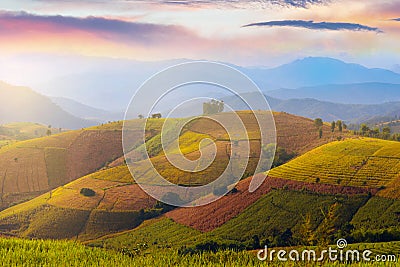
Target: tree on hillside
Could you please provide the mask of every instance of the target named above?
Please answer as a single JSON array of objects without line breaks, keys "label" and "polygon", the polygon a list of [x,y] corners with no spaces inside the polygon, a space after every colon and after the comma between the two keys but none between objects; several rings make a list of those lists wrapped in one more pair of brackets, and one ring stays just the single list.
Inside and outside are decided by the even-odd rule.
[{"label": "tree on hillside", "polygon": [[370,136],[373,137],[379,137],[380,130],[378,129],[380,128],[375,128],[372,130],[370,130]]},{"label": "tree on hillside", "polygon": [[215,114],[223,112],[224,108],[224,102],[213,99],[209,102],[207,102],[203,103],[203,113],[204,115],[208,115]]},{"label": "tree on hillside", "polygon": [[382,131],[382,137],[385,139],[389,139],[391,134],[391,128],[388,126],[387,126],[383,128]]},{"label": "tree on hillside", "polygon": [[50,129],[48,129],[46,133],[48,137],[49,136],[52,134],[52,133]]},{"label": "tree on hillside", "polygon": [[275,155],[272,166],[274,168],[284,164],[295,157],[297,155],[294,153],[288,153],[285,149],[281,147],[277,147],[276,150]]},{"label": "tree on hillside", "polygon": [[160,113],[154,113],[156,114],[152,114],[151,117],[151,118],[155,119],[159,119],[162,118],[162,114]]},{"label": "tree on hillside", "polygon": [[141,114],[139,114],[138,117],[139,119],[143,119],[145,117]]},{"label": "tree on hillside", "polygon": [[302,238],[302,241],[303,245],[309,246],[310,245],[314,245],[316,240],[315,231],[312,224],[311,218],[311,214],[309,213],[307,213],[304,219],[304,222],[301,224],[300,229],[300,234]]},{"label": "tree on hillside", "polygon": [[323,131],[321,126],[319,129],[319,138],[321,139],[323,135]]},{"label": "tree on hillside", "polygon": [[360,130],[362,134],[363,135],[367,135],[365,134],[369,133],[370,129],[369,128],[366,124],[361,124],[360,129]]},{"label": "tree on hillside", "polygon": [[318,240],[318,244],[322,246],[326,246],[332,241],[331,239],[336,230],[335,225],[337,218],[337,211],[340,210],[340,206],[336,201],[335,203],[331,205],[326,213],[321,209],[322,215],[323,213],[324,218],[317,231],[316,234]]},{"label": "tree on hillside", "polygon": [[343,125],[341,120],[338,120],[336,123],[336,124],[340,133],[341,132],[343,131]]},{"label": "tree on hillside", "polygon": [[336,127],[336,125],[335,121],[332,121],[331,126],[331,131],[334,132]]},{"label": "tree on hillside", "polygon": [[391,131],[390,127],[387,126],[383,128],[382,131],[384,134],[390,134],[391,132]]},{"label": "tree on hillside", "polygon": [[323,120],[320,118],[316,118],[314,121],[315,126],[318,128],[319,128],[323,126]]}]

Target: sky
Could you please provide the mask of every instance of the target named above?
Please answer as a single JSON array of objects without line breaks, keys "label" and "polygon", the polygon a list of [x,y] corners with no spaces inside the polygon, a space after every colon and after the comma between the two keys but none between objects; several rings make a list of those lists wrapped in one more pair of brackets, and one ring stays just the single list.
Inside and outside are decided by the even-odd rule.
[{"label": "sky", "polygon": [[152,61],[182,58],[221,61],[246,66],[275,66],[308,56],[321,56],[332,57],[373,67],[389,68],[400,63],[400,1],[386,0],[379,1],[373,0],[356,1],[352,0],[196,0],[179,1],[145,0],[117,0],[113,1],[97,0],[1,0],[0,5],[0,57],[12,59],[26,55],[66,55],[117,58]]}]

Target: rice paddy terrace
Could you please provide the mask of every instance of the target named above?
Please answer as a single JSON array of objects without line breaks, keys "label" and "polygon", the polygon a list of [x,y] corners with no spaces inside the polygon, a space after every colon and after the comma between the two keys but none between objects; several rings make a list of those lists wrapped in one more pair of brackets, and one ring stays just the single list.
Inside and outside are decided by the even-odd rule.
[{"label": "rice paddy terrace", "polygon": [[[122,155],[121,134],[122,123],[110,123],[112,124],[58,134],[50,136],[25,141],[17,142],[11,145],[5,146],[0,149],[0,193],[1,199],[0,208],[4,209],[9,206],[29,199],[88,174],[92,173],[102,168],[108,163]],[[132,132],[133,135],[139,135],[139,133]]]},{"label": "rice paddy terrace", "polygon": [[292,180],[316,183],[375,188],[380,189],[379,195],[392,198],[399,198],[400,160],[400,142],[389,141],[367,138],[361,138],[359,139],[347,139],[343,141],[338,141],[330,143],[315,149],[299,157],[284,165],[277,167],[269,172],[269,176]]},{"label": "rice paddy terrace", "polygon": [[[0,155],[4,156],[8,153],[19,153],[17,162],[12,162],[17,173],[5,179],[5,188],[12,192],[22,191],[17,180],[27,177],[35,181],[34,177],[42,177],[40,191],[42,195],[35,199],[10,208],[0,213],[0,231],[14,235],[42,238],[78,238],[82,240],[92,239],[107,234],[133,228],[140,224],[146,218],[155,216],[155,201],[147,196],[134,182],[126,166],[118,163],[113,167],[98,171],[73,181],[75,177],[91,170],[82,168],[87,165],[93,168],[102,168],[105,162],[119,153],[121,148],[115,144],[121,142],[121,124],[115,123],[106,125],[30,141],[4,150]],[[200,120],[195,121],[185,129],[180,137],[180,147],[186,157],[194,159],[199,156],[199,142],[206,137],[214,140],[217,145],[217,157],[210,169],[195,175],[187,175],[171,167],[160,147],[160,135],[158,131],[163,123],[163,119],[149,120],[148,130],[149,134],[146,147],[138,147],[131,151],[132,155],[136,155],[135,163],[140,169],[140,157],[145,149],[154,156],[151,159],[161,173],[176,183],[190,186],[208,182],[207,177],[211,177],[225,169],[228,160],[227,149],[230,145],[221,132],[219,126]],[[283,113],[274,113],[278,131],[278,147],[280,140],[288,151],[300,151],[306,147],[317,146],[322,142],[329,142],[336,134],[330,134],[329,127],[324,128],[326,135],[325,139],[320,139],[312,120],[298,117]],[[284,179],[269,181],[254,195],[245,192],[250,180],[245,178],[238,186],[241,193],[226,197],[221,199],[231,204],[226,206],[224,218],[218,222],[204,224],[212,230],[238,214],[277,185],[281,188],[286,183]],[[36,171],[36,175],[26,176],[20,174],[16,164],[22,162],[25,169],[29,169],[35,160],[41,158],[41,170]],[[251,135],[256,138],[257,134],[253,116],[248,112],[239,112]],[[82,188],[88,188],[94,191],[94,196],[88,197],[81,194]],[[210,217],[206,212],[200,212],[195,218],[202,217],[201,222]],[[92,155],[94,150],[100,154],[101,159],[93,164],[92,157],[98,158],[97,154]],[[68,159],[74,159],[73,164],[76,168],[71,171]],[[238,208],[229,210],[232,203],[239,204]],[[252,153],[260,153],[256,146],[252,146]],[[249,164],[249,174],[256,166]],[[291,139],[294,143],[283,141],[287,138]],[[31,188],[27,187],[25,191],[30,192]],[[12,181],[13,187],[7,184]],[[32,151],[36,151],[32,158]],[[9,166],[4,170],[10,170]],[[57,188],[57,184],[62,186]]]}]

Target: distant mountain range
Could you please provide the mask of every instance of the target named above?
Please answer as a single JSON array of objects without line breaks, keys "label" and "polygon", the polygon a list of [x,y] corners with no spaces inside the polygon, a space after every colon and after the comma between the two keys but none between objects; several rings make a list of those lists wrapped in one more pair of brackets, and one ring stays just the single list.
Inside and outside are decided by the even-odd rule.
[{"label": "distant mountain range", "polygon": [[391,71],[396,72],[394,73],[399,73],[400,75],[400,64],[395,64],[397,65],[392,66]]},{"label": "distant mountain range", "polygon": [[96,108],[83,104],[71,99],[60,97],[52,97],[51,100],[53,102],[69,113],[75,116],[88,120],[100,122],[116,121],[124,118],[124,112],[116,112],[108,111]]},{"label": "distant mountain range", "polygon": [[[309,57],[271,69],[250,68],[242,69],[248,75],[257,82],[263,91],[267,91],[271,89],[287,88],[292,89],[303,87],[308,87],[332,84],[344,84],[367,83],[375,82],[382,83],[400,84],[400,74],[394,72],[389,70],[376,68],[367,68],[361,65],[344,62],[336,59],[316,57]],[[272,88],[263,87],[260,80],[270,83]]]},{"label": "distant mountain range", "polygon": [[[49,98],[34,92],[29,88],[13,86],[4,83],[0,83],[0,111],[2,115],[0,118],[0,124],[15,122],[34,122],[41,123],[55,127],[74,129],[85,127],[108,121],[121,120],[125,117],[123,112],[113,112],[99,109],[88,106],[67,98]],[[374,119],[379,117],[400,115],[400,102],[391,102],[380,104],[346,104],[323,101],[309,98],[303,99],[280,99],[267,96],[266,97],[272,109],[310,118],[315,118],[319,117],[326,121],[338,120],[338,119],[353,123],[358,123]],[[237,110],[246,109],[243,103],[237,102],[237,99],[232,97],[224,97],[223,100],[229,105]],[[248,97],[259,97],[256,94],[248,93]],[[198,112],[201,112],[200,102],[198,102]]]},{"label": "distant mountain range", "polygon": [[[29,79],[23,80],[25,84],[43,94],[55,97],[69,98],[98,109],[111,110],[121,112],[125,110],[133,94],[142,83],[156,73],[170,66],[180,63],[191,61],[187,59],[181,59],[165,61],[147,62],[142,62],[130,60],[82,57],[84,58],[64,59],[55,62],[63,62],[61,69],[65,69],[64,75],[59,71],[47,81],[29,82]],[[374,84],[382,86],[400,84],[400,74],[386,69],[369,68],[356,64],[348,63],[332,58],[309,57],[274,68],[256,67],[243,67],[227,64],[243,72],[256,82],[262,91],[267,93],[272,90],[283,89],[295,89],[307,87],[312,87],[318,90],[328,85],[336,85],[333,89],[348,88],[350,84],[359,84],[362,92],[362,85]],[[334,94],[323,90],[319,95],[302,96],[300,93],[295,95],[302,98],[309,97],[336,102],[340,102],[324,95]],[[378,104],[387,101],[395,101],[388,94],[384,99],[375,97],[375,103],[373,97],[366,102],[354,102],[351,104],[360,103]],[[346,100],[358,101],[359,92],[354,96],[349,92],[346,96]],[[289,91],[283,91],[280,95],[271,95],[279,98],[288,99],[284,93],[295,94]],[[375,91],[381,91],[382,87],[376,86]]]},{"label": "distant mountain range", "polygon": [[56,128],[61,128],[74,129],[86,127],[97,124],[95,122],[79,118],[70,114],[52,102],[49,98],[39,94],[28,88],[24,87],[13,86],[0,81],[0,124],[4,124],[12,122],[30,122],[41,123],[47,125],[51,125]]},{"label": "distant mountain range", "polygon": [[[60,72],[45,83],[41,77],[41,82],[32,85],[39,94],[27,88],[15,87],[2,83],[0,87],[1,116],[0,123],[23,121],[37,122],[67,128],[78,128],[108,121],[121,120],[131,98],[138,87],[150,76],[171,65],[191,61],[185,59],[154,62],[142,62],[127,60],[85,57],[58,61],[67,71],[64,76]],[[257,83],[262,91],[267,95],[272,109],[311,118],[320,117],[327,121],[341,119],[350,122],[358,122],[382,116],[390,116],[400,113],[400,74],[389,70],[366,67],[329,58],[309,57],[274,68],[247,68],[231,65],[246,74]],[[158,111],[167,111],[171,109],[171,100],[182,102],[195,96],[199,89],[206,96],[229,100],[229,96],[211,86],[194,86],[183,91],[175,91],[163,98],[165,105]],[[68,64],[80,61],[82,67],[68,68]],[[240,103],[233,103],[234,107],[240,109]],[[43,95],[52,96],[51,100]]]},{"label": "distant mountain range", "polygon": [[[281,111],[309,118],[321,118],[325,121],[342,120],[351,123],[358,123],[373,119],[382,116],[390,116],[392,117],[396,114],[400,115],[400,102],[391,102],[387,103],[370,105],[354,104],[344,104],[321,101],[314,99],[295,99],[283,100],[267,96],[265,96],[272,110],[277,111]],[[235,97],[228,97],[223,99],[227,104],[237,110],[246,109],[246,106]],[[249,93],[245,98],[257,97],[260,95]],[[256,109],[260,107],[253,107]]]},{"label": "distant mountain range", "polygon": [[277,98],[284,99],[290,99],[311,98],[323,101],[348,104],[376,104],[395,101],[400,101],[400,84],[393,84],[385,83],[372,82],[368,83],[346,84],[335,84],[301,88],[295,89],[280,89],[266,92],[267,95]]},{"label": "distant mountain range", "polygon": [[293,114],[310,118],[321,118],[325,121],[342,120],[351,123],[359,123],[371,120],[377,117],[386,116],[394,117],[394,115],[400,115],[400,102],[392,102],[380,104],[367,105],[357,104],[344,104],[321,101],[313,99],[298,99],[280,100],[267,97],[272,109],[276,111],[284,111]]}]

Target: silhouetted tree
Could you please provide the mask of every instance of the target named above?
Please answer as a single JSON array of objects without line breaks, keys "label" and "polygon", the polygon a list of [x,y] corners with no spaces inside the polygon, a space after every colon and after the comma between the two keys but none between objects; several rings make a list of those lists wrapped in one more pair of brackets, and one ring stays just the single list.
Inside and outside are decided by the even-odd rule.
[{"label": "silhouetted tree", "polygon": [[154,113],[156,114],[152,114],[151,117],[154,118],[158,119],[162,118],[162,114],[160,113]]},{"label": "silhouetted tree", "polygon": [[382,131],[382,138],[387,139],[389,139],[391,134],[391,128],[388,126],[387,126],[383,128]]},{"label": "silhouetted tree", "polygon": [[225,102],[212,99],[210,102],[207,102],[203,103],[203,114],[206,115],[216,114],[222,112],[224,109],[224,103]]},{"label": "silhouetted tree", "polygon": [[314,121],[315,126],[318,128],[319,128],[323,126],[323,120],[320,118],[316,118]]},{"label": "silhouetted tree", "polygon": [[338,120],[336,123],[336,124],[340,133],[341,132],[343,131],[343,125],[341,120]]},{"label": "silhouetted tree", "polygon": [[362,135],[367,135],[365,134],[369,133],[370,129],[369,128],[366,124],[361,124],[360,129]]},{"label": "silhouetted tree", "polygon": [[332,121],[331,126],[331,131],[334,132],[336,127],[336,125],[335,121]]}]

